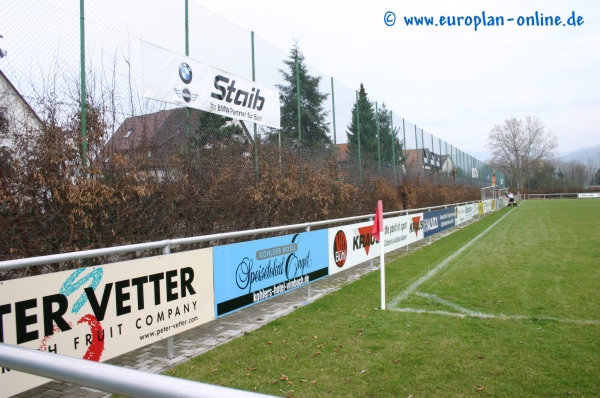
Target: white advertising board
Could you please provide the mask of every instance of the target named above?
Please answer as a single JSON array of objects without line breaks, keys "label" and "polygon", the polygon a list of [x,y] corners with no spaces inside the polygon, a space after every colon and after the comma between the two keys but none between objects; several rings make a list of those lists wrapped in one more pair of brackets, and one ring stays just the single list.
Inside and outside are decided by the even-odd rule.
[{"label": "white advertising board", "polygon": [[465,212],[464,217],[466,223],[466,221],[470,221],[473,219],[477,212],[477,204],[468,204],[464,206],[465,210]]},{"label": "white advertising board", "polygon": [[423,213],[419,213],[408,215],[384,219],[384,252],[387,253],[423,239]]},{"label": "white advertising board", "polygon": [[141,40],[142,88],[144,97],[189,107],[275,128],[280,128],[280,104],[278,91],[240,77],[185,56],[145,42]]},{"label": "white advertising board", "polygon": [[329,255],[329,275],[339,272],[371,259],[377,258],[380,253],[380,243],[372,237],[371,233],[374,221],[369,221],[360,223],[332,228],[328,229]]},{"label": "white advertising board", "polygon": [[457,226],[458,225],[464,223],[466,220],[466,205],[461,205],[463,206],[457,206],[456,209],[456,218],[455,222]]},{"label": "white advertising board", "polygon": [[580,193],[582,194],[578,194],[578,198],[600,198],[600,193]]},{"label": "white advertising board", "polygon": [[[94,361],[103,361],[200,325],[214,319],[213,264],[212,249],[197,250],[42,275],[5,281],[0,286],[0,341],[6,343]],[[2,369],[0,376],[0,397],[7,397],[40,385],[50,380],[12,370]]]},{"label": "white advertising board", "polygon": [[488,213],[492,211],[492,200],[484,200],[483,203],[483,210],[484,214]]}]

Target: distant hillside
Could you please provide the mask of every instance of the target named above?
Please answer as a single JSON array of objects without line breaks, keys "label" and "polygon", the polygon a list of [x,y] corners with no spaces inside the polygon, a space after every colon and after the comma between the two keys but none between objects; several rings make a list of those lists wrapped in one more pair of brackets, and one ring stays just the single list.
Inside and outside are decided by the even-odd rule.
[{"label": "distant hillside", "polygon": [[559,155],[559,160],[564,161],[580,161],[585,164],[589,158],[597,162],[600,162],[600,145],[597,146],[584,148],[580,149],[582,150],[570,152]]}]

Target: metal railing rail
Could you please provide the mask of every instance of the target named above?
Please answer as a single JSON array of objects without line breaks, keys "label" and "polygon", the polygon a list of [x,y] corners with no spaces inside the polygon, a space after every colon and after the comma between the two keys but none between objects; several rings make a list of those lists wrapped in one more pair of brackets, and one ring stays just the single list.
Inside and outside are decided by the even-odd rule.
[{"label": "metal railing rail", "polygon": [[23,347],[0,343],[0,366],[10,369],[97,389],[130,397],[153,398],[173,397],[178,398],[245,398],[272,397],[267,395],[214,385],[139,371],[112,365],[54,354]]},{"label": "metal railing rail", "polygon": [[555,199],[555,198],[562,199],[567,198],[571,199],[574,198],[578,198],[579,193],[552,193],[550,194],[523,194],[523,195],[526,200],[537,199],[546,199],[547,197]]},{"label": "metal railing rail", "polygon": [[[164,254],[170,253],[170,247],[178,245],[183,245],[230,238],[246,236],[290,230],[302,229],[309,230],[314,227],[351,221],[355,221],[374,217],[374,213],[368,215],[348,217],[344,218],[272,227],[200,236],[183,238],[169,239],[159,241],[97,249],[27,258],[21,259],[9,260],[0,262],[0,271],[61,262],[86,259],[96,257],[127,253],[143,250],[156,249],[163,249]],[[415,209],[411,209],[388,212],[384,213],[384,216],[389,216],[414,213],[478,202],[478,201],[463,202]]]}]

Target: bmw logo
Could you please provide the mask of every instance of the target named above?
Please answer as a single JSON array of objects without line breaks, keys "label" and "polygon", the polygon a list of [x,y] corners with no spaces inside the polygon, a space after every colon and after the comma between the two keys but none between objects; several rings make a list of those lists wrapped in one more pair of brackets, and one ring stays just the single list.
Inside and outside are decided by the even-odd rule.
[{"label": "bmw logo", "polygon": [[181,79],[185,84],[189,84],[191,82],[192,78],[192,71],[190,67],[187,63],[181,63],[179,67],[179,75]]},{"label": "bmw logo", "polygon": [[[186,102],[190,102],[191,98],[191,94],[189,90],[186,88],[182,90],[182,97]],[[191,76],[190,74],[190,78],[191,80]]]}]

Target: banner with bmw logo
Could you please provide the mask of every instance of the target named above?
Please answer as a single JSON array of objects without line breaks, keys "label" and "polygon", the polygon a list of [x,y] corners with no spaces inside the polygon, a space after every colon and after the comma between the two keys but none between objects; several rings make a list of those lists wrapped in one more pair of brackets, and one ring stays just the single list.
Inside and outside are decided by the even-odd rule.
[{"label": "banner with bmw logo", "polygon": [[266,87],[198,61],[141,40],[142,82],[143,97],[185,106],[275,128],[280,128],[280,103],[278,90]]}]

